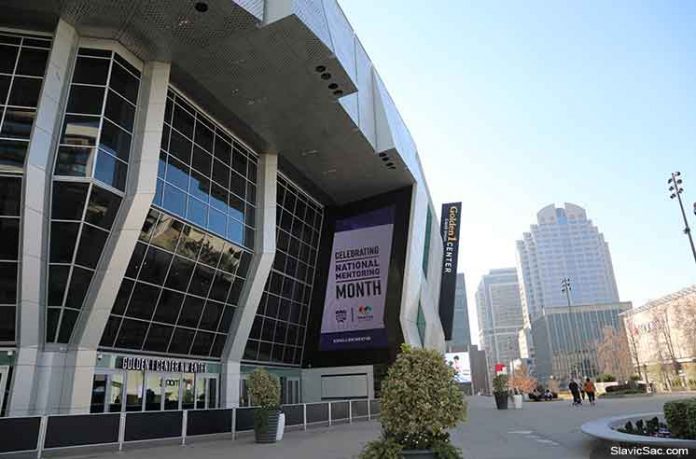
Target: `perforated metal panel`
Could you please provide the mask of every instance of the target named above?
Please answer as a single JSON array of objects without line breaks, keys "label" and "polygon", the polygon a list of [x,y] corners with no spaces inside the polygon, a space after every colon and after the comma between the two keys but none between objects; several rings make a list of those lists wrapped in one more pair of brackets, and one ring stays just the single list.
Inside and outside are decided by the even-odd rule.
[{"label": "perforated metal panel", "polygon": [[[302,173],[337,203],[348,202],[411,184],[415,180],[404,163],[419,170],[414,144],[386,91],[374,91],[371,82],[373,71],[364,52],[359,67],[356,61],[355,36],[335,0],[292,0],[288,14],[262,26],[263,0],[208,0],[208,12],[202,13],[195,11],[195,0],[6,0],[3,4],[24,27],[29,17],[37,23],[56,22],[59,16],[76,26],[80,35],[117,40],[142,60],[172,61],[172,81],[224,124],[260,150],[275,151],[286,158]],[[388,139],[400,138],[387,144],[397,169],[387,169],[373,148],[377,143],[370,117],[361,115],[380,110],[381,105]]]}]

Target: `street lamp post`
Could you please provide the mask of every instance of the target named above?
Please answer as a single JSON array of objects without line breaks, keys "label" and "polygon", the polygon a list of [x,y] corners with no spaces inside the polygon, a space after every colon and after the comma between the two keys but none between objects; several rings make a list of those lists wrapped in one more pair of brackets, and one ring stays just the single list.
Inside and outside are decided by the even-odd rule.
[{"label": "street lamp post", "polygon": [[[683,191],[682,182],[680,171],[676,171],[671,174],[671,178],[668,180],[670,195],[670,199],[676,198],[679,204],[685,227],[683,231],[688,237],[695,262],[696,260],[696,248],[693,240],[681,197]],[[694,203],[694,212],[696,215],[696,203]]]},{"label": "street lamp post", "polygon": [[[561,290],[566,296],[569,314],[570,332],[571,343],[573,351],[571,355],[576,356],[579,352],[578,343],[575,336],[575,330],[574,317],[572,313],[571,305],[570,292],[572,288],[570,278],[562,278],[561,286]],[[579,368],[578,362],[575,362],[575,371],[580,370],[585,371]]]}]

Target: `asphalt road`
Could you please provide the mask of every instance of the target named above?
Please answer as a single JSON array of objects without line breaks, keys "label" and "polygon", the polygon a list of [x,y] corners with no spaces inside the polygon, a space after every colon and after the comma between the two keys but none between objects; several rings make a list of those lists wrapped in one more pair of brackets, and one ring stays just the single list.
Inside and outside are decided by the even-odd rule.
[{"label": "asphalt road", "polygon": [[[650,397],[599,400],[596,406],[571,407],[568,401],[540,402],[526,402],[521,410],[497,410],[492,397],[469,397],[469,419],[452,431],[453,442],[463,450],[465,459],[520,459],[573,458],[596,459],[612,457],[626,459],[631,456],[608,456],[606,446],[581,433],[580,426],[588,420],[614,415],[660,411],[664,401],[689,395],[655,396]],[[200,458],[307,459],[311,458],[332,459],[356,458],[365,443],[379,436],[380,426],[378,422],[373,421],[314,428],[304,431],[288,432],[280,443],[265,445],[255,444],[252,436],[246,435],[236,439],[192,440],[185,446],[178,445],[129,447],[121,453],[111,451],[71,453],[70,457],[134,459],[179,459]]]}]

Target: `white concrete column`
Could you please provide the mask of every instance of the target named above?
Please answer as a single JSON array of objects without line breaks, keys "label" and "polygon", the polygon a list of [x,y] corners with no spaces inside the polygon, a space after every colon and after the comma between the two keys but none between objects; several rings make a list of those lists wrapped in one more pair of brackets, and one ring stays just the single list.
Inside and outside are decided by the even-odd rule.
[{"label": "white concrete column", "polygon": [[231,325],[222,357],[223,368],[222,377],[221,399],[223,407],[237,407],[239,402],[240,364],[246,344],[274,259],[276,243],[276,201],[278,160],[276,154],[262,154],[259,158],[257,192],[257,225],[254,248],[254,254],[251,261],[246,282],[240,296],[240,303]]},{"label": "white concrete column", "polygon": [[75,28],[59,19],[53,40],[27,155],[23,185],[21,240],[20,245],[20,280],[18,296],[17,323],[18,349],[8,407],[8,416],[33,415],[35,391],[39,374],[37,367],[45,337],[45,314],[44,305],[48,252],[47,236],[50,213],[49,201],[53,152],[60,133],[60,125],[68,89],[71,65],[77,49],[78,37]]},{"label": "white concrete column", "polygon": [[[111,234],[106,243],[65,356],[60,398],[46,407],[46,412],[71,413],[89,413],[92,384],[98,346],[131,256],[155,195],[158,163],[170,69],[170,63],[150,62],[144,66],[141,82],[126,193],[114,223]],[[55,387],[45,387],[43,391],[56,391]]]}]

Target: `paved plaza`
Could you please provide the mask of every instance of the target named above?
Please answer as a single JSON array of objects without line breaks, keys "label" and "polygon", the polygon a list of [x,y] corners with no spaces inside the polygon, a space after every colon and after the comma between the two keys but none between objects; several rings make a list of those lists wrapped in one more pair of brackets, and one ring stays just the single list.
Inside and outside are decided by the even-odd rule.
[{"label": "paved plaza", "polygon": [[[452,438],[456,445],[462,449],[465,459],[529,458],[597,459],[609,456],[600,454],[601,444],[583,434],[579,427],[586,421],[601,417],[630,413],[641,413],[659,411],[665,401],[690,395],[684,394],[608,400],[600,400],[596,406],[571,407],[567,401],[525,403],[523,410],[496,411],[494,400],[489,397],[469,397],[469,420],[453,431]],[[379,436],[380,424],[375,421],[314,428],[304,431],[287,432],[282,442],[268,445],[255,444],[251,435],[244,435],[233,441],[218,438],[214,440],[195,440],[186,445],[146,446],[130,447],[122,452],[93,452],[69,456],[85,458],[154,459],[164,458],[171,459],[205,458],[304,459],[312,458],[340,459],[356,457],[365,443]]]}]

